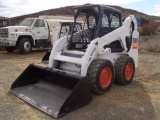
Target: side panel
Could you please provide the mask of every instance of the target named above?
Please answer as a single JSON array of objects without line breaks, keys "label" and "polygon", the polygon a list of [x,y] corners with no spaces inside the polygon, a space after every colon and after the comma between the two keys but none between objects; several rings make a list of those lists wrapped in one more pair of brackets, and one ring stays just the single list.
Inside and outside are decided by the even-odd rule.
[{"label": "side panel", "polygon": [[[55,42],[54,41],[52,49],[49,59],[49,67],[52,68],[53,67],[55,55],[58,53],[58,54],[62,52],[60,51],[66,50],[68,46],[66,45],[68,45],[67,36],[66,36],[62,38],[61,38]],[[70,37],[69,35],[68,37]]]},{"label": "side panel", "polygon": [[135,31],[134,33],[133,31],[133,36],[132,41],[131,48],[128,53],[130,57],[131,56],[132,57],[135,63],[135,66],[137,69],[138,65],[138,55],[139,41],[139,33]]},{"label": "side panel", "polygon": [[54,42],[59,39],[58,35],[59,37],[60,26],[57,26],[53,28],[52,31],[52,37],[51,44],[52,46]]},{"label": "side panel", "polygon": [[89,44],[89,45],[83,57],[82,61],[81,70],[81,74],[82,76],[86,76],[88,68],[91,63],[95,58],[96,60],[98,48],[97,45],[97,41],[101,40],[98,38],[94,40]]},{"label": "side panel", "polygon": [[97,55],[97,59],[105,59],[111,61],[113,65],[114,65],[116,61],[123,53],[111,53],[107,54],[104,55],[100,54]]}]

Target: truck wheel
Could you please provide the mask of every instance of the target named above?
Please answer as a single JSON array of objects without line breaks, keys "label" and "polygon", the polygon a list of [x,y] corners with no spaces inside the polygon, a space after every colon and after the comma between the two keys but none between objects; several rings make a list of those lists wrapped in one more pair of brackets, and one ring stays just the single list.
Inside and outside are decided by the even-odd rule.
[{"label": "truck wheel", "polygon": [[5,47],[4,46],[0,46],[0,51],[5,51]]},{"label": "truck wheel", "polygon": [[118,58],[115,64],[115,82],[118,84],[125,85],[131,83],[134,76],[135,70],[135,65],[134,61],[131,57],[127,56],[122,56]]},{"label": "truck wheel", "polygon": [[19,43],[19,52],[22,54],[26,54],[30,53],[31,49],[32,49],[31,40],[30,39],[26,37],[27,38],[22,38]]},{"label": "truck wheel", "polygon": [[108,91],[111,87],[113,83],[114,79],[114,68],[111,62],[107,60],[97,60],[93,61],[88,69],[87,78],[90,82],[91,87],[91,91],[98,94],[103,94]]},{"label": "truck wheel", "polygon": [[6,46],[5,49],[7,52],[12,52],[17,48],[13,47],[10,47]]}]

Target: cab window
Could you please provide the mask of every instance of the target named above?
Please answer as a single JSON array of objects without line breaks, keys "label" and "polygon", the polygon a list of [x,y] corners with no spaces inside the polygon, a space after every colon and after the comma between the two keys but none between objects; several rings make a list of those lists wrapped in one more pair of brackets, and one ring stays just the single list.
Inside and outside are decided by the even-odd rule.
[{"label": "cab window", "polygon": [[109,25],[108,16],[104,14],[103,17],[101,27],[109,27]]},{"label": "cab window", "polygon": [[45,25],[44,20],[39,19],[37,20],[36,21],[34,25],[34,27],[45,27]]},{"label": "cab window", "polygon": [[112,17],[111,24],[111,28],[116,28],[120,27],[120,19],[118,15],[116,14],[115,13]]}]

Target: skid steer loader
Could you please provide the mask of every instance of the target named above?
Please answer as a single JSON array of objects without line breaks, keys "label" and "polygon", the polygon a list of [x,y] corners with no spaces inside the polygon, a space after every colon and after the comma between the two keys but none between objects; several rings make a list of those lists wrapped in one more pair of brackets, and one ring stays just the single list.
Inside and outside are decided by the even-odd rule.
[{"label": "skid steer loader", "polygon": [[[121,12],[118,10],[107,6],[99,5],[82,5],[74,8],[74,23],[71,32],[71,34],[56,41],[53,46],[49,59],[49,63],[48,67],[43,67],[39,65],[33,64],[29,65],[24,71],[15,81],[12,85],[10,91],[12,93],[18,97],[48,114],[56,118],[60,117],[69,112],[73,110],[83,106],[89,103],[92,99],[91,95],[90,90],[98,94],[103,94],[109,90],[114,82],[124,85],[131,83],[134,75],[135,69],[138,65],[138,48],[139,34],[137,31],[137,25],[135,17],[132,15],[128,16],[122,23],[121,18]],[[81,27],[76,25],[81,22]]]}]

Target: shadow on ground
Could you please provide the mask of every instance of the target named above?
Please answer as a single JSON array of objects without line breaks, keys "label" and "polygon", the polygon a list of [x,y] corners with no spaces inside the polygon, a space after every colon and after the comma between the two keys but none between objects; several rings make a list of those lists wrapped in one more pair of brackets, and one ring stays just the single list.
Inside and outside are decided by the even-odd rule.
[{"label": "shadow on ground", "polygon": [[17,59],[22,60],[20,59],[30,58],[34,58],[35,57],[43,59],[41,58],[46,54],[48,50],[44,49],[42,50],[32,50],[32,52],[28,54],[20,54],[19,51],[16,51],[11,53],[4,51],[0,51],[0,60],[3,60],[8,59],[6,60],[10,59],[14,60]]},{"label": "shadow on ground", "polygon": [[[90,103],[90,104],[78,110],[72,112],[68,114],[63,118],[61,119],[68,119],[76,117],[77,120],[83,119],[88,120],[90,119],[95,120],[107,120],[105,119],[112,120],[140,120],[138,119],[150,120],[154,119],[154,107],[152,106],[151,99],[148,94],[147,92],[141,83],[137,81],[134,81],[131,85],[125,86],[121,86],[114,84],[109,92],[104,95],[93,95],[93,99]],[[82,97],[84,96],[79,96]]]}]

